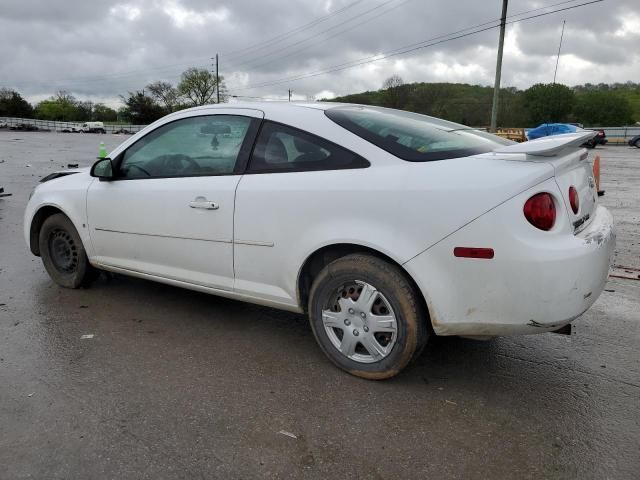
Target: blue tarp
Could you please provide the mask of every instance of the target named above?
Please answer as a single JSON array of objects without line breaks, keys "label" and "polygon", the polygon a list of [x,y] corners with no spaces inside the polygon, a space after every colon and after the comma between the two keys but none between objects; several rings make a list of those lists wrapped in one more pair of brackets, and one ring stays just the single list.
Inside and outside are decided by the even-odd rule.
[{"label": "blue tarp", "polygon": [[577,127],[573,125],[569,124],[561,123],[546,123],[538,126],[538,127],[528,130],[528,136],[529,140],[537,139],[537,138],[554,135],[568,133],[574,133],[577,131]]}]

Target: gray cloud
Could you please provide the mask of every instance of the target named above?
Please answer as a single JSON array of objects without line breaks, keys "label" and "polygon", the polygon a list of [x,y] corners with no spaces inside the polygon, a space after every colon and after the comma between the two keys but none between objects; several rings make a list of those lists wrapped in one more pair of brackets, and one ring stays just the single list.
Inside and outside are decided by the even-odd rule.
[{"label": "gray cloud", "polygon": [[[397,72],[407,81],[459,81],[482,84],[492,84],[498,33],[495,29],[381,61],[327,74],[256,88],[246,88],[314,72],[497,19],[502,1],[452,0],[445,2],[433,0],[310,0],[294,2],[281,0],[123,0],[119,3],[72,0],[25,0],[4,5],[0,14],[0,29],[3,33],[0,45],[0,86],[14,87],[34,100],[45,97],[62,88],[82,98],[103,99],[113,102],[122,94],[159,79],[177,82],[180,73],[189,66],[211,66],[211,57],[220,51],[221,70],[232,93],[251,96],[284,96],[289,87],[300,97],[342,94],[379,87],[385,78]],[[640,39],[640,7],[635,0],[609,0],[596,4],[508,26],[502,84],[522,87],[552,78],[561,22],[566,18],[567,24],[558,80],[568,84],[639,80],[640,60],[634,53]],[[509,15],[555,4],[561,0],[510,0]],[[283,37],[286,32],[316,20],[315,24]],[[340,9],[345,9],[325,20],[321,18]],[[554,8],[582,3],[578,0]]]}]

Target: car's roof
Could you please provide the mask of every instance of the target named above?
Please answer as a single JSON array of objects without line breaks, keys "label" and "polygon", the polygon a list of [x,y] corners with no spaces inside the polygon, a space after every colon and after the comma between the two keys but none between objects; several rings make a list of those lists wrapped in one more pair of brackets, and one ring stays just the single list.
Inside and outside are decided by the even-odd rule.
[{"label": "car's roof", "polygon": [[303,108],[319,110],[323,111],[330,108],[345,105],[344,103],[330,102],[292,102],[284,101],[239,101],[231,103],[212,104],[195,107],[181,111],[195,111],[203,109],[211,109],[248,108],[260,110],[267,114],[274,112],[290,111]]}]

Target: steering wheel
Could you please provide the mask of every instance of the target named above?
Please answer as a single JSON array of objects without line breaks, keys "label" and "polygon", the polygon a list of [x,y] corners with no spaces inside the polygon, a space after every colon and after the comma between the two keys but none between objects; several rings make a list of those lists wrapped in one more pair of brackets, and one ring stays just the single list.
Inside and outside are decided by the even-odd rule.
[{"label": "steering wheel", "polygon": [[[164,162],[164,166],[168,169],[175,170],[181,173],[185,172],[187,170],[191,170],[196,172],[200,171],[201,167],[195,160],[188,156],[183,154],[169,154],[165,155]],[[182,165],[184,161],[189,165]]]}]

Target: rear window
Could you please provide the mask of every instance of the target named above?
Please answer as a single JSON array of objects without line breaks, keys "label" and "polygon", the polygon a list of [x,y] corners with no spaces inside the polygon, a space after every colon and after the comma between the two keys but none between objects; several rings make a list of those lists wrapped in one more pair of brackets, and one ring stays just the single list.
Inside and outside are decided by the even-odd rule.
[{"label": "rear window", "polygon": [[343,106],[325,110],[327,117],[344,128],[396,156],[407,161],[421,162],[461,157],[489,152],[500,146],[509,145],[515,142],[476,129],[419,114],[391,109],[359,106]]}]

